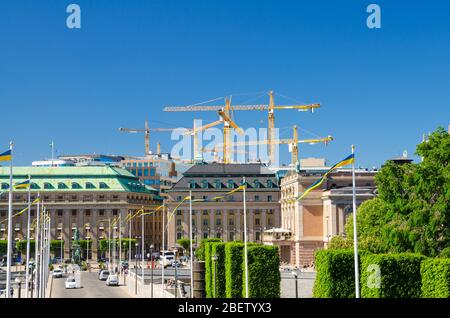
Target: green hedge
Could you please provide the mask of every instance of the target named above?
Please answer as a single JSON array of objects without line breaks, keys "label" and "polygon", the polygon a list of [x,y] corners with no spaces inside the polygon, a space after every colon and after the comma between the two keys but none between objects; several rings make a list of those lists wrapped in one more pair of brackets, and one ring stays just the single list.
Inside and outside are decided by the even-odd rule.
[{"label": "green hedge", "polygon": [[[22,254],[26,254],[27,242],[27,240],[20,240],[16,242],[16,249],[19,250]],[[35,240],[30,240],[30,258],[33,254],[34,256],[35,246]]]},{"label": "green hedge", "polygon": [[[281,277],[279,269],[280,264],[279,251],[278,246],[253,245],[247,247],[248,253],[248,274],[249,298],[280,298],[280,287]],[[242,289],[245,296],[245,272],[244,270]]]},{"label": "green hedge", "polygon": [[208,239],[204,239],[200,241],[200,244],[197,248],[195,252],[195,256],[198,260],[203,261],[205,261],[206,260],[205,255],[205,244],[207,243],[218,242],[222,242],[222,239],[216,238],[212,238]]},{"label": "green hedge", "polygon": [[[218,242],[216,243],[211,243],[211,256],[215,255],[217,256],[216,267],[214,270],[214,262],[211,262],[211,273],[213,273],[212,282],[212,290],[214,298],[226,298],[226,285],[225,262],[225,243]],[[215,296],[214,293],[214,274],[215,276]],[[214,272],[215,269],[215,274]]]},{"label": "green hedge", "polygon": [[242,282],[243,274],[243,256],[244,244],[240,242],[229,242],[225,244],[225,264],[226,286],[226,298],[243,298],[243,280]]},{"label": "green hedge", "polygon": [[[420,298],[421,294],[421,263],[426,257],[417,254],[404,253],[400,254],[372,254],[363,256],[362,261],[361,282],[361,295],[365,298]],[[369,283],[376,273],[370,269],[371,264],[379,266],[379,288],[374,286],[373,281]]]},{"label": "green hedge", "polygon": [[317,274],[313,289],[313,298],[355,298],[354,252],[352,249],[337,250],[327,249],[325,250],[318,250],[315,254],[315,262]]},{"label": "green hedge", "polygon": [[440,258],[436,259],[428,259],[422,262],[421,267],[422,285],[421,290],[423,298],[450,298],[450,259],[446,258]]},{"label": "green hedge", "polygon": [[212,258],[211,260],[212,252],[212,242],[203,242],[204,255],[205,267],[205,282],[206,298],[213,298],[212,271]]},{"label": "green hedge", "polygon": [[0,240],[0,257],[3,257],[3,255],[7,254],[7,240]]}]

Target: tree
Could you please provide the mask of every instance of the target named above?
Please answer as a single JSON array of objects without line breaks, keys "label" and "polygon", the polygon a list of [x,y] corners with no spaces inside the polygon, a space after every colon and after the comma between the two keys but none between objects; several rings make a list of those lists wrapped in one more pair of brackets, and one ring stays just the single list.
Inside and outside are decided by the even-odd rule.
[{"label": "tree", "polygon": [[178,240],[177,239],[177,244],[181,246],[184,250],[189,256],[190,246],[191,241],[187,238],[182,238]]},{"label": "tree", "polygon": [[[360,247],[376,253],[385,252],[411,252],[420,253],[427,256],[437,256],[446,248],[450,248],[450,169],[449,165],[450,153],[450,135],[442,128],[438,128],[428,139],[417,146],[417,154],[423,158],[423,162],[415,163],[400,164],[389,161],[385,164],[375,178],[378,191],[378,197],[362,203],[357,212],[358,234]],[[353,240],[353,221],[351,215],[346,225],[346,232],[349,240]]]}]

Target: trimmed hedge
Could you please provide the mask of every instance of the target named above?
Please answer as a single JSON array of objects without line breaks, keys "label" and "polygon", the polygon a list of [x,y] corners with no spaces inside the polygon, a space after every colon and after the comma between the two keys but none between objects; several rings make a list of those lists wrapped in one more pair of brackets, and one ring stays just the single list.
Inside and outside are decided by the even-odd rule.
[{"label": "trimmed hedge", "polygon": [[207,243],[218,242],[222,242],[222,239],[216,238],[210,238],[208,239],[203,239],[200,241],[200,245],[197,248],[194,254],[197,259],[201,261],[205,261],[206,260],[205,255],[205,244]]},{"label": "trimmed hedge", "polygon": [[421,296],[424,298],[450,298],[450,259],[446,258],[439,258],[435,259],[428,259],[422,262],[420,271],[422,278]]},{"label": "trimmed hedge", "polygon": [[[212,284],[211,283],[212,291],[212,295],[216,298],[226,298],[226,286],[225,263],[225,243],[217,242],[219,243],[211,243],[211,256],[216,255],[218,259],[217,259],[216,263],[216,267],[214,270],[214,262],[211,262]],[[215,295],[214,292],[214,277],[215,279]]]},{"label": "trimmed hedge", "polygon": [[[248,254],[248,273],[249,277],[248,281],[249,293],[250,298],[280,298],[280,287],[281,277],[279,269],[280,264],[279,251],[278,246],[253,245],[247,246]],[[243,271],[243,282],[242,286],[244,296],[245,294],[245,271]]]},{"label": "trimmed hedge", "polygon": [[213,294],[212,275],[212,262],[211,258],[212,254],[211,252],[213,243],[208,242],[204,242],[203,245],[204,254],[205,268],[205,282],[206,298],[213,298]]},{"label": "trimmed hedge", "polygon": [[[355,298],[355,285],[354,262],[354,251],[349,249],[339,250],[327,249],[316,251],[315,256],[316,271],[317,273],[313,289],[313,298]],[[360,253],[360,260],[362,253]]]},{"label": "trimmed hedge", "polygon": [[240,242],[230,242],[225,244],[225,264],[226,286],[226,298],[243,298],[243,279],[243,263],[244,259],[243,256],[244,244]]},{"label": "trimmed hedge", "polygon": [[[364,270],[361,271],[361,295],[365,298],[420,298],[421,294],[421,263],[426,257],[417,254],[404,253],[400,254],[374,254],[362,256],[362,262],[361,266]],[[379,288],[368,284],[374,274],[368,266],[378,265],[380,272],[380,281]]]},{"label": "trimmed hedge", "polygon": [[7,255],[7,240],[0,240],[0,257],[3,257],[6,253]]},{"label": "trimmed hedge", "polygon": [[[20,240],[16,242],[16,249],[22,253],[22,254],[26,254],[27,242],[27,240]],[[32,239],[30,241],[30,258],[32,254],[33,255],[34,255],[35,249],[35,241],[36,240]]]}]

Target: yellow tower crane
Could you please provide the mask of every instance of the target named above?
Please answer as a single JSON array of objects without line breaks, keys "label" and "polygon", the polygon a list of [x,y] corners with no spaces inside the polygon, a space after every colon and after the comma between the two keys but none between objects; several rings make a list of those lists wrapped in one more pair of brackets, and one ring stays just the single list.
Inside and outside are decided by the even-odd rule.
[{"label": "yellow tower crane", "polygon": [[[332,136],[322,137],[311,139],[298,140],[298,128],[295,124],[293,127],[293,139],[271,139],[270,143],[274,145],[281,144],[288,144],[291,149],[291,165],[295,165],[297,161],[298,163],[299,158],[298,151],[298,144],[305,143],[313,144],[322,143],[326,145],[331,141],[334,140]],[[269,144],[269,141],[270,140],[250,141],[237,142],[233,145],[238,146],[248,146],[265,144]],[[214,146],[213,150],[220,149],[225,145],[219,144]],[[211,151],[211,149],[204,149],[204,151]]]},{"label": "yellow tower crane", "polygon": [[[271,162],[274,162],[274,147],[276,143],[272,142],[274,138],[275,118],[275,110],[297,109],[299,111],[309,111],[313,112],[315,108],[320,108],[321,104],[290,105],[275,105],[274,92],[272,91],[268,91],[269,99],[269,104],[245,105],[234,105],[227,110],[240,111],[254,111],[259,110],[268,111],[268,146],[269,144],[268,151],[269,157]],[[169,112],[189,112],[212,111],[219,111],[223,110],[223,106],[218,106],[192,105],[190,106],[168,106],[164,108],[164,111]],[[225,131],[224,128],[224,140],[226,144]],[[224,154],[224,163],[226,158]],[[224,147],[225,149],[229,147]]]}]

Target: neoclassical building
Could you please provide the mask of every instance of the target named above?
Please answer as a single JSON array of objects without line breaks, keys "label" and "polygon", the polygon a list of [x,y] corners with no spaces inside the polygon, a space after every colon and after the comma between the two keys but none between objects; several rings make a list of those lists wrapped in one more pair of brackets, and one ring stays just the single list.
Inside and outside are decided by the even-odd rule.
[{"label": "neoclassical building", "polygon": [[[246,164],[205,163],[195,165],[182,174],[183,176],[168,193],[170,197],[167,203],[170,212],[192,191],[193,200],[198,199],[210,199],[214,197],[223,195],[239,187],[242,183],[245,175],[247,186],[246,198],[247,208],[247,225],[249,241],[262,242],[262,235],[265,230],[280,226],[280,205],[279,201],[280,189],[275,174],[267,166],[258,163]],[[243,191],[238,191],[216,202],[193,202],[193,237],[196,244],[203,238],[221,238],[225,241],[244,240]],[[185,201],[176,211],[168,226],[168,247],[175,247],[177,239],[189,237],[189,202]]]},{"label": "neoclassical building", "polygon": [[[64,239],[64,257],[69,258],[71,254],[72,242],[75,229],[80,233],[80,239],[87,239],[92,241],[92,249],[89,253],[89,258],[97,258],[99,239],[118,238],[120,230],[123,237],[141,237],[142,229],[140,217],[132,221],[130,234],[129,223],[123,222],[121,227],[118,223],[111,226],[111,233],[108,224],[120,216],[123,221],[129,213],[133,213],[144,207],[148,212],[163,203],[157,191],[141,183],[138,178],[126,170],[121,168],[105,165],[101,166],[43,167],[13,167],[14,183],[26,180],[31,176],[31,196],[33,201],[39,194],[46,208],[50,212],[51,224],[51,239]],[[144,237],[146,249],[150,244],[154,244],[156,249],[161,248],[162,233],[162,211],[144,218]],[[7,239],[8,192],[9,182],[9,168],[0,167],[0,192],[4,191],[0,198],[0,233],[0,239]],[[17,241],[26,238],[27,212],[13,219],[13,239]],[[15,214],[27,206],[28,198],[28,189],[16,189],[13,194],[13,209]],[[36,218],[36,204],[31,209],[31,222]],[[30,237],[34,237],[33,230]]]},{"label": "neoclassical building", "polygon": [[[331,237],[344,233],[344,228],[347,216],[352,212],[352,177],[350,169],[340,169],[330,174],[328,178],[321,187],[309,193],[302,201],[294,201],[304,190],[321,177],[327,171],[329,167],[320,167],[312,169],[306,167],[298,172],[294,171],[289,172],[281,181],[281,227],[265,233],[264,238],[265,244],[271,244],[280,246],[281,259],[283,263],[298,266],[311,265],[314,260],[314,250],[326,247]],[[356,173],[356,190],[357,206],[366,200],[373,198],[376,190],[374,182],[375,171],[369,171],[358,169]]]}]

